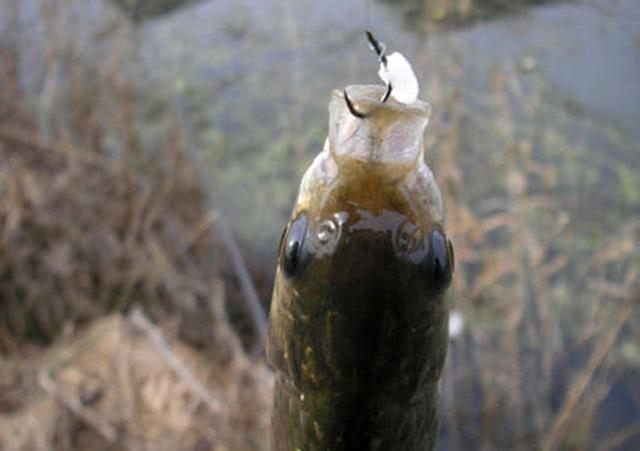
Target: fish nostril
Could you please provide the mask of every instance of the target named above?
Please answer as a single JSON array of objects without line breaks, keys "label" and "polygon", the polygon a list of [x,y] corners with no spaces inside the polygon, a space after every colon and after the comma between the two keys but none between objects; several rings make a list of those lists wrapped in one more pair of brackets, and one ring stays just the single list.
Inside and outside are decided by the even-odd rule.
[{"label": "fish nostril", "polygon": [[285,274],[289,277],[291,277],[299,271],[302,265],[302,256],[305,238],[307,233],[307,220],[306,216],[303,212],[292,222],[287,233],[286,233],[282,258],[282,268]]}]

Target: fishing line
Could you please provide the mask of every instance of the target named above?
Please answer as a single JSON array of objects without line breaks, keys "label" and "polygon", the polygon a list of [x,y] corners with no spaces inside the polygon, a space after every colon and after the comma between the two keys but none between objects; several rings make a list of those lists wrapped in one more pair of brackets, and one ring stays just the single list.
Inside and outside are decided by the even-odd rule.
[{"label": "fishing line", "polygon": [[364,0],[365,20],[364,28],[366,29],[370,29],[371,28],[370,21],[370,0]]}]

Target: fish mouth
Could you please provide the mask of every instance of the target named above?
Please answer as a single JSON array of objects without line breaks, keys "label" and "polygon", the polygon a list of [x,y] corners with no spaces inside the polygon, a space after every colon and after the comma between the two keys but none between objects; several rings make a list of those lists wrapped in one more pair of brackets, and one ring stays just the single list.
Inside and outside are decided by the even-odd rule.
[{"label": "fish mouth", "polygon": [[[350,85],[343,89],[333,89],[331,97],[331,103],[336,102],[344,103],[348,107],[345,97],[345,93],[355,109],[367,118],[377,115],[384,114],[394,114],[422,116],[428,118],[431,113],[431,107],[429,103],[419,99],[414,102],[409,104],[401,103],[391,97],[383,101],[387,89],[378,85],[359,85]],[[330,105],[330,112],[332,108]]]},{"label": "fish mouth", "polygon": [[[392,98],[384,102],[380,100],[385,91],[384,87],[375,85],[351,85],[342,90],[334,90],[329,106],[329,150],[338,163],[347,158],[373,163],[406,165],[415,163],[423,152],[423,135],[431,113],[430,104],[421,100],[408,104],[400,103]],[[354,111],[361,113],[354,115]]]}]

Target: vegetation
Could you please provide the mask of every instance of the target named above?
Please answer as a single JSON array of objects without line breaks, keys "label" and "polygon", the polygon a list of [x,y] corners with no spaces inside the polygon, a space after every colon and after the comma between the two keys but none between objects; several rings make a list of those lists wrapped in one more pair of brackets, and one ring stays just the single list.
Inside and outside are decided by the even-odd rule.
[{"label": "vegetation", "polygon": [[[0,3],[0,448],[14,450],[106,448],[116,442],[123,449],[177,449],[264,449],[272,378],[262,362],[249,359],[242,346],[255,342],[234,271],[227,261],[218,231],[219,209],[232,219],[263,301],[269,300],[273,253],[303,169],[323,144],[329,88],[372,79],[375,62],[360,56],[366,51],[358,36],[341,34],[330,28],[320,43],[286,7],[276,15],[279,21],[267,38],[248,13],[210,32],[225,43],[196,48],[170,24],[144,30],[133,27],[107,1],[86,12],[81,1],[33,0],[31,10],[15,0]],[[441,449],[633,449],[640,444],[640,319],[638,312],[640,277],[639,143],[635,134],[560,97],[530,65],[512,56],[492,68],[489,79],[476,80],[462,61],[474,58],[454,38],[437,45],[420,44],[411,55],[435,114],[427,131],[427,157],[446,198],[449,235],[453,238],[457,260],[451,306],[466,319],[462,334],[452,339],[442,389]],[[211,27],[210,18],[189,16],[189,29]],[[306,48],[295,51],[305,35]]]},{"label": "vegetation", "polygon": [[[49,107],[21,85],[26,76],[21,63],[25,50],[8,39],[0,39],[0,450],[167,449],[266,449],[272,377],[264,362],[250,360],[226,313],[236,312],[235,278],[226,276],[221,266],[226,257],[219,237],[217,220],[191,160],[185,153],[184,133],[174,115],[162,123],[154,153],[147,149],[139,126],[150,108],[168,109],[156,101],[151,107],[115,64],[83,60],[76,45],[64,46],[51,35],[49,77],[60,60],[68,60],[63,76],[51,82],[52,99]],[[43,1],[42,20],[54,22],[58,5]],[[242,338],[253,340],[251,332]]]},{"label": "vegetation", "polygon": [[421,32],[430,32],[453,27],[457,27],[478,21],[490,19],[497,16],[520,13],[532,5],[544,4],[556,0],[422,0],[381,0],[401,10],[407,23],[411,28]]}]

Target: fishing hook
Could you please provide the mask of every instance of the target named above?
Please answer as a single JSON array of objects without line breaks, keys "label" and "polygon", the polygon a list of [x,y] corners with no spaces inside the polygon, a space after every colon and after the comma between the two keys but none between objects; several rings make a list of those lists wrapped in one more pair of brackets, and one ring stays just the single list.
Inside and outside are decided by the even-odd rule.
[{"label": "fishing hook", "polygon": [[347,106],[351,114],[356,117],[362,119],[366,118],[369,114],[362,113],[357,110],[351,101],[347,93],[346,89],[343,89],[343,93],[345,100]]},{"label": "fishing hook", "polygon": [[[386,68],[387,66],[386,46],[376,38],[370,30],[366,29],[365,32],[367,39],[371,48],[376,54],[381,64]],[[348,108],[351,114],[356,117],[362,119],[366,118],[368,114],[358,111],[353,104],[346,91],[344,88],[343,93]],[[383,104],[388,100],[392,92],[393,88],[391,82],[386,82],[386,91],[380,100]]]},{"label": "fishing hook", "polygon": [[389,98],[391,94],[392,90],[392,85],[391,83],[387,83],[387,89],[385,93],[381,99],[381,102],[385,103]]},{"label": "fishing hook", "polygon": [[[386,45],[377,39],[369,29],[365,30],[366,36],[371,48],[376,54],[381,64],[387,69]],[[386,102],[389,98],[391,94],[393,88],[390,82],[386,82],[386,89],[385,93],[381,99],[381,102]]]}]

